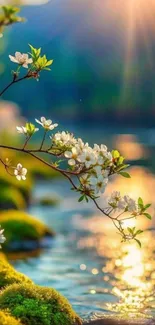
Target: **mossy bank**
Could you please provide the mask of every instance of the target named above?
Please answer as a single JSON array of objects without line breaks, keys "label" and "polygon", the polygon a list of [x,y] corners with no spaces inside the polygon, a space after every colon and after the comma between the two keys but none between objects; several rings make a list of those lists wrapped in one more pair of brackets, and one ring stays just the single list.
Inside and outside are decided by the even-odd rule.
[{"label": "mossy bank", "polygon": [[8,310],[12,316],[18,319],[25,325],[80,325],[83,323],[73,310],[67,299],[65,298],[55,290],[51,288],[41,287],[36,285],[30,284],[24,284],[17,284],[11,285],[4,290],[3,291],[0,296],[0,306],[1,310]]},{"label": "mossy bank", "polygon": [[6,240],[4,244],[3,245],[3,249],[6,250],[30,250],[35,249],[40,247],[41,245],[42,240],[46,237],[53,237],[55,234],[53,230],[48,228],[46,225],[34,217],[22,211],[10,210],[8,211],[4,211],[0,212],[0,224],[3,230],[4,228],[5,230],[5,234]]}]

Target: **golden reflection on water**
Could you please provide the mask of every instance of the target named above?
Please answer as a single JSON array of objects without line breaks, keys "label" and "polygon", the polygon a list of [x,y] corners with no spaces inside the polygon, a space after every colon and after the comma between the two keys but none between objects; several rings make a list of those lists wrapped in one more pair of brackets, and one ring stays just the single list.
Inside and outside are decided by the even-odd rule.
[{"label": "golden reflection on water", "polygon": [[115,145],[119,150],[123,156],[130,160],[136,160],[141,159],[145,156],[146,158],[146,151],[148,155],[148,153],[146,149],[141,145],[143,144],[138,143],[137,140],[136,136],[132,134],[125,134],[121,135],[118,135],[115,139]]},{"label": "golden reflection on water", "polygon": [[112,311],[120,312],[121,314],[128,315],[135,317],[141,316],[146,317],[146,313],[150,309],[155,308],[155,264],[153,247],[155,242],[153,236],[150,232],[146,232],[142,239],[143,245],[142,249],[141,249],[133,243],[131,244],[120,245],[119,249],[120,253],[116,260],[113,259],[105,265],[104,271],[110,273],[113,269],[113,273],[115,277],[115,281],[113,283],[113,287],[111,291],[115,296],[119,298],[119,302],[116,304],[107,303],[107,307]]},{"label": "golden reflection on water", "polygon": [[[116,303],[107,302],[105,307],[105,302],[99,304],[101,308],[106,308],[114,313],[117,312],[122,318],[131,317],[135,318],[139,317],[141,318],[148,317],[155,312],[155,230],[147,230],[154,226],[154,220],[151,222],[145,218],[140,218],[134,221],[134,224],[130,224],[132,221],[127,220],[125,226],[137,226],[144,230],[144,233],[140,237],[142,244],[141,250],[135,242],[125,243],[120,243],[120,237],[116,234],[116,230],[111,223],[111,221],[100,215],[96,215],[89,219],[83,221],[83,226],[90,230],[91,235],[79,241],[79,247],[96,248],[96,254],[100,257],[104,257],[104,264],[97,274],[100,272],[104,272],[103,281],[105,282],[104,289],[103,289],[99,290],[111,294],[117,298]],[[131,169],[132,178],[128,181],[123,178],[117,177],[110,185],[106,194],[109,194],[113,190],[120,190],[122,194],[129,193],[134,197],[142,196],[147,203],[154,202],[155,177],[144,168],[137,167]],[[93,288],[93,294],[97,293],[98,289]],[[102,282],[101,287],[104,286]]]},{"label": "golden reflection on water", "polygon": [[103,266],[101,269],[93,268],[90,272],[95,275],[97,275],[102,272],[104,273],[103,278],[105,285],[101,284],[102,289],[94,288],[90,290],[90,294],[105,293],[115,296],[117,299],[116,303],[106,302],[100,303],[100,307],[109,309],[113,313],[118,313],[123,318],[129,317],[136,318],[150,318],[150,311],[155,309],[155,254],[154,250],[155,244],[155,233],[147,230],[141,239],[142,243],[142,247],[141,249],[134,243],[120,243],[120,239],[117,237],[112,239],[109,235],[97,234],[98,239],[96,242],[96,234],[92,234],[89,238],[80,241],[79,247],[94,247],[95,246],[97,254],[106,258]]}]

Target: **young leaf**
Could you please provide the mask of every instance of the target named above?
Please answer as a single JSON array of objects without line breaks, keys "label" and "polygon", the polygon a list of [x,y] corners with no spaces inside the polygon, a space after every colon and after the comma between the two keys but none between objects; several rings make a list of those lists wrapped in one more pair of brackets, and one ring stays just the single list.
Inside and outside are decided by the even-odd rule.
[{"label": "young leaf", "polygon": [[134,229],[127,227],[127,229],[129,232],[129,233],[133,235]]},{"label": "young leaf", "polygon": [[142,198],[140,196],[138,199],[138,204],[140,207],[144,205],[143,202]]},{"label": "young leaf", "polygon": [[152,205],[150,204],[146,204],[144,207],[145,211],[147,209]]},{"label": "young leaf", "polygon": [[83,195],[79,198],[78,202],[84,201],[83,200],[85,196]]},{"label": "young leaf", "polygon": [[126,172],[119,172],[120,175],[126,178],[131,178],[130,174]]},{"label": "young leaf", "polygon": [[137,230],[135,234],[135,236],[140,234],[144,232],[141,230]]},{"label": "young leaf", "polygon": [[136,237],[135,240],[138,244],[141,249],[141,243]]},{"label": "young leaf", "polygon": [[88,200],[89,201],[87,196],[85,194],[85,199],[88,204]]},{"label": "young leaf", "polygon": [[113,158],[116,159],[120,157],[120,152],[119,154],[118,150],[113,150],[112,153]]},{"label": "young leaf", "polygon": [[144,215],[150,220],[152,220],[152,216],[151,215],[147,213],[143,213],[143,215]]}]

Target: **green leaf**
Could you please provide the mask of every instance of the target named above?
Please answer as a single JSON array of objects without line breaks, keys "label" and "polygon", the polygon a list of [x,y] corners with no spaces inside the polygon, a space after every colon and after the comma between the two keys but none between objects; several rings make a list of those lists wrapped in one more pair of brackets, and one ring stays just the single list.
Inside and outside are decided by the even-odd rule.
[{"label": "green leaf", "polygon": [[38,49],[34,48],[30,43],[29,46],[31,50],[30,56],[31,55],[33,60],[33,64],[34,63],[38,60],[41,52],[41,48]]},{"label": "green leaf", "polygon": [[141,207],[143,207],[144,204],[143,201],[141,197],[139,197],[138,200],[138,205]]},{"label": "green leaf", "polygon": [[117,171],[120,171],[129,167],[131,166],[128,164],[122,164],[124,165],[119,165],[117,169]]},{"label": "green leaf", "polygon": [[50,65],[52,65],[53,61],[54,60],[49,60],[48,62],[47,60],[46,67]]},{"label": "green leaf", "polygon": [[113,158],[115,159],[120,157],[120,154],[118,150],[113,150],[112,153]]},{"label": "green leaf", "polygon": [[143,215],[144,215],[150,220],[152,220],[152,216],[151,215],[147,213],[143,213]]},{"label": "green leaf", "polygon": [[78,202],[84,201],[83,200],[85,196],[83,195],[79,198]]},{"label": "green leaf", "polygon": [[126,178],[131,178],[130,174],[126,172],[119,172],[120,175]]},{"label": "green leaf", "polygon": [[141,243],[136,237],[135,240],[138,244],[141,249]]},{"label": "green leaf", "polygon": [[144,232],[143,231],[139,229],[139,230],[136,231],[135,236],[140,234]]},{"label": "green leaf", "polygon": [[129,232],[129,233],[133,235],[134,229],[127,227],[127,229]]},{"label": "green leaf", "polygon": [[121,165],[121,163],[122,165],[125,158],[122,156],[120,156],[119,159],[118,163]]},{"label": "green leaf", "polygon": [[150,204],[146,204],[144,207],[145,211],[147,209],[152,205]]},{"label": "green leaf", "polygon": [[51,71],[51,69],[46,67],[42,70]]},{"label": "green leaf", "polygon": [[25,125],[28,135],[31,136],[34,134],[35,130],[35,125],[31,123],[26,123],[26,127]]}]

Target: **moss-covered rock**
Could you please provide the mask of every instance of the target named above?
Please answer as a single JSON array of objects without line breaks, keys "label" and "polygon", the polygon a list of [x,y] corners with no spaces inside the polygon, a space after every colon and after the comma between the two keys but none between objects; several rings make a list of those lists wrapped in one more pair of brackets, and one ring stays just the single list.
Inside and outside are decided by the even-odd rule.
[{"label": "moss-covered rock", "polygon": [[49,288],[42,287],[34,285],[26,285],[28,284],[20,285],[15,285],[10,286],[3,291],[0,296],[0,308],[9,310],[12,316],[21,320],[23,324],[28,325],[71,325],[75,324],[79,325],[82,324],[80,319],[77,315],[73,310],[67,299],[60,295],[56,290]]},{"label": "moss-covered rock", "polygon": [[0,253],[0,263],[2,259],[3,260],[7,261],[7,258],[5,254],[1,252]]},{"label": "moss-covered rock", "polygon": [[1,311],[0,312],[0,325],[22,325],[20,321],[14,318],[6,313],[5,313]]},{"label": "moss-covered rock", "polygon": [[18,272],[8,263],[6,259],[0,256],[0,290],[5,287],[11,284],[20,283],[26,283],[31,284],[33,283],[28,277],[23,274]]},{"label": "moss-covered rock", "polygon": [[53,197],[49,195],[45,195],[47,196],[44,196],[38,199],[38,204],[42,206],[53,206],[53,207],[59,204],[60,202],[60,198],[59,198],[55,196],[55,198],[53,195]]},{"label": "moss-covered rock", "polygon": [[0,223],[1,227],[5,230],[4,235],[5,233],[6,240],[2,247],[5,249],[15,249],[19,250],[26,249],[26,245],[28,249],[34,249],[38,247],[39,247],[39,243],[44,237],[49,236],[51,236],[50,237],[54,235],[53,231],[48,229],[48,227],[40,221],[26,213],[22,211],[11,210],[7,211],[0,212]]},{"label": "moss-covered rock", "polygon": [[24,198],[22,193],[16,188],[11,186],[7,186],[0,184],[0,210],[17,209],[25,209],[26,207],[26,202]]}]

